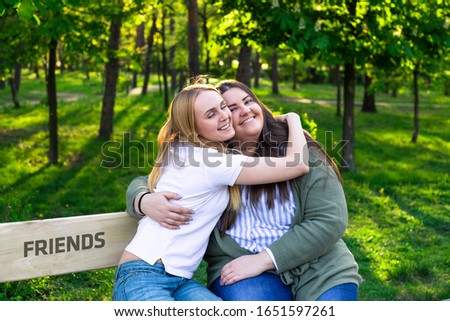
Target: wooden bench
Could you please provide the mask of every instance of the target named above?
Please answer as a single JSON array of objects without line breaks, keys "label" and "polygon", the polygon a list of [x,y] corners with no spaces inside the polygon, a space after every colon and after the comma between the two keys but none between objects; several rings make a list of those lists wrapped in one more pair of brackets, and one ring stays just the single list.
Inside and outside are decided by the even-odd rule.
[{"label": "wooden bench", "polygon": [[124,249],[135,233],[138,220],[123,212],[87,215],[70,217],[7,223],[0,223],[0,282],[24,280],[33,278],[106,268],[117,266],[118,261]]}]

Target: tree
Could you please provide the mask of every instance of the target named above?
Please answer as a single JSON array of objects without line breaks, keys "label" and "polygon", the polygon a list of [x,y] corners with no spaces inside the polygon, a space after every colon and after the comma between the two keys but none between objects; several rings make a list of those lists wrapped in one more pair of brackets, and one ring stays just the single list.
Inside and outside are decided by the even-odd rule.
[{"label": "tree", "polygon": [[150,70],[151,56],[153,52],[153,48],[155,40],[155,35],[157,31],[157,12],[155,8],[152,15],[152,21],[151,26],[148,37],[147,38],[147,46],[145,54],[144,62],[144,66],[143,70],[144,74],[144,78],[142,90],[141,94],[146,96],[150,75]]},{"label": "tree", "polygon": [[259,88],[259,82],[261,70],[260,55],[258,51],[256,51],[252,65],[253,65],[254,77],[254,86],[255,88]]},{"label": "tree", "polygon": [[342,64],[344,68],[344,109],[342,139],[344,143],[342,150],[342,159],[341,170],[356,171],[356,164],[354,154],[355,139],[354,124],[354,107],[356,66],[361,64],[362,58],[366,55],[365,48],[362,44],[368,35],[362,22],[367,11],[368,4],[363,4],[353,0],[340,4],[324,4],[318,5],[308,2],[281,4],[273,9],[274,20],[278,21],[278,25],[270,27],[275,30],[281,30],[287,37],[286,44],[295,49],[307,59],[316,58],[330,66]]},{"label": "tree", "polygon": [[279,93],[278,74],[278,54],[276,49],[275,48],[272,52],[271,59],[271,69],[272,89],[272,93],[276,95],[280,94]]},{"label": "tree", "polygon": [[100,126],[99,133],[99,137],[109,139],[113,131],[114,109],[117,82],[119,75],[119,64],[118,49],[119,49],[122,20],[121,16],[123,1],[121,0],[117,0],[116,4],[118,9],[117,13],[112,15],[110,25],[108,51],[108,61],[105,66],[105,91],[104,89]]},{"label": "tree", "polygon": [[188,0],[188,37],[189,59],[189,73],[190,79],[200,74],[199,51],[199,44],[198,40],[199,36],[198,27],[198,7],[197,0]]},{"label": "tree", "polygon": [[364,93],[362,106],[361,111],[364,112],[376,112],[375,100],[375,96],[371,86],[372,84],[372,78],[367,72],[364,76]]},{"label": "tree", "polygon": [[58,163],[58,135],[57,98],[55,70],[56,70],[56,61],[57,39],[51,38],[49,44],[49,59],[47,77],[46,81],[47,83],[47,93],[49,109],[49,133],[50,141],[49,156],[49,160],[50,164],[54,165]]},{"label": "tree", "polygon": [[336,77],[336,98],[337,104],[336,113],[336,117],[341,117],[341,74],[340,65],[336,65],[335,69]]},{"label": "tree", "polygon": [[[215,7],[211,6],[208,7],[208,1],[203,0],[203,8],[202,12],[199,12],[199,17],[200,17],[202,21],[201,25],[202,27],[203,41],[204,46],[203,50],[205,58],[205,73],[208,74],[210,73],[211,57],[209,45],[210,38],[209,35],[208,22],[210,17],[216,13],[214,8]],[[213,11],[208,12],[208,9],[212,7]]]},{"label": "tree", "polygon": [[11,91],[11,96],[13,103],[16,108],[20,108],[20,103],[18,95],[20,87],[21,71],[22,65],[26,65],[34,61],[37,57],[41,57],[44,53],[41,47],[40,39],[33,36],[36,31],[36,26],[32,20],[25,20],[18,16],[17,12],[13,6],[8,6],[0,19],[0,39],[2,39],[2,44],[0,47],[0,78],[6,79]]},{"label": "tree", "polygon": [[[141,52],[142,52],[145,45],[145,23],[143,22],[136,26],[135,48],[139,58],[141,57]],[[135,68],[133,71],[132,85],[132,89],[133,88],[137,87],[137,82],[138,72]],[[140,58],[139,61],[140,63]]]},{"label": "tree", "polygon": [[165,34],[165,28],[166,12],[167,8],[163,6],[162,13],[162,22],[161,35],[162,41],[161,45],[162,65],[163,82],[164,86],[164,105],[166,109],[169,107],[168,88],[167,78],[168,74],[167,69],[166,49],[165,40],[166,39]]},{"label": "tree", "polygon": [[377,40],[378,34],[373,32],[365,21],[370,8],[374,6],[378,9],[384,6],[379,1],[363,2],[351,0],[344,3],[327,2],[318,4],[311,2],[280,2],[271,9],[272,20],[276,23],[270,26],[270,30],[275,30],[285,37],[278,37],[284,40],[287,45],[295,49],[307,60],[317,59],[329,66],[344,65],[344,111],[342,140],[344,144],[342,151],[341,170],[356,171],[356,163],[354,155],[355,138],[354,123],[355,76],[357,67],[363,65],[364,59],[371,51],[371,43]]},{"label": "tree", "polygon": [[403,67],[412,72],[413,77],[414,112],[413,131],[411,142],[417,142],[419,131],[419,73],[428,75],[442,68],[441,61],[448,57],[449,50],[450,36],[448,28],[448,8],[445,3],[441,1],[424,3],[416,2],[409,2],[397,1],[397,5],[392,10],[395,19],[394,22],[397,30],[394,34],[397,38],[397,42],[396,53],[400,55]]},{"label": "tree", "polygon": [[[172,91],[176,91],[177,83],[177,70],[175,66],[176,45],[177,44],[173,43],[170,45],[169,54],[169,71],[171,78],[171,86],[170,86]],[[169,32],[172,36],[175,32],[175,23],[174,14],[172,13],[170,14],[169,23]]]},{"label": "tree", "polygon": [[237,71],[236,79],[250,87],[251,87],[251,60],[252,48],[249,46],[244,46],[241,46],[239,53],[239,65]]}]

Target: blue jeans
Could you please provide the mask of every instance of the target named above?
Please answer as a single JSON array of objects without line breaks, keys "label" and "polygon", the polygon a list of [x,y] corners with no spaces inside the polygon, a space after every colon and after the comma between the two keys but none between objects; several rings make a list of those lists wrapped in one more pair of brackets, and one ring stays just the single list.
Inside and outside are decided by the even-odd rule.
[{"label": "blue jeans", "polygon": [[[220,278],[216,279],[210,287],[211,291],[226,301],[292,301],[293,297],[291,293],[291,287],[284,284],[277,275],[266,272],[258,276],[242,280],[231,285],[225,286],[220,286]],[[356,284],[348,283],[333,287],[324,292],[316,301],[356,301],[358,297],[358,288]]]},{"label": "blue jeans", "polygon": [[285,285],[276,274],[265,272],[264,273],[255,277],[242,280],[230,285],[220,285],[220,278],[216,279],[210,287],[211,291],[226,301],[292,301],[293,299],[290,286]]},{"label": "blue jeans", "polygon": [[342,284],[329,289],[322,294],[317,300],[318,301],[358,301],[358,286],[353,283],[345,283],[347,284]]},{"label": "blue jeans", "polygon": [[113,299],[116,301],[220,301],[221,299],[215,295],[204,286],[193,280],[176,276],[166,273],[163,264],[157,263],[151,265],[144,261],[137,260],[123,263],[117,268],[114,280],[114,295]]}]

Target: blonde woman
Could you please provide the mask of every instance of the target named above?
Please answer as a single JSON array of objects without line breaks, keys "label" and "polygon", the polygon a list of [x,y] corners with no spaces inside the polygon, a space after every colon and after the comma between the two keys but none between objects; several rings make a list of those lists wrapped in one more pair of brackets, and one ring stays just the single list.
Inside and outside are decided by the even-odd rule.
[{"label": "blonde woman", "polygon": [[158,223],[147,217],[140,221],[136,234],[126,248],[120,260],[114,282],[114,300],[221,300],[204,286],[191,279],[202,259],[211,233],[223,213],[222,221],[233,220],[240,206],[240,196],[237,184],[251,185],[280,182],[308,173],[308,157],[304,158],[306,143],[298,114],[292,113],[280,116],[279,121],[286,122],[289,126],[288,147],[285,157],[265,157],[257,158],[227,151],[222,143],[231,139],[235,134],[231,118],[231,112],[219,92],[212,85],[196,84],[187,87],[177,94],[169,108],[169,118],[160,131],[158,138],[159,150],[155,165],[148,178],[149,190],[153,192],[170,190],[184,197],[173,202],[181,206],[187,207],[195,211],[196,219],[182,229],[171,230],[163,227]]}]

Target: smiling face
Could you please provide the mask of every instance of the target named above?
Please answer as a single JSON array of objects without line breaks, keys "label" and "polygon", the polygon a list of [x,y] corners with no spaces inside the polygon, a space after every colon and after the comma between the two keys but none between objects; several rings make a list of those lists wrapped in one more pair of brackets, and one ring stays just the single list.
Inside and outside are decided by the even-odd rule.
[{"label": "smiling face", "polygon": [[232,140],[240,145],[250,145],[255,144],[259,141],[259,137],[262,131],[264,123],[264,119],[261,106],[253,99],[253,97],[240,88],[236,87],[233,87],[223,93],[222,95],[232,114],[232,121],[235,132],[236,133]]},{"label": "smiling face", "polygon": [[200,92],[195,101],[194,116],[195,129],[198,135],[211,142],[223,142],[231,139],[235,134],[231,120],[231,113],[224,100],[216,91],[210,90]]}]

